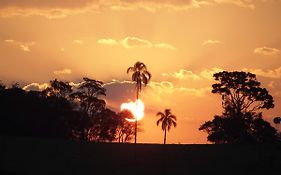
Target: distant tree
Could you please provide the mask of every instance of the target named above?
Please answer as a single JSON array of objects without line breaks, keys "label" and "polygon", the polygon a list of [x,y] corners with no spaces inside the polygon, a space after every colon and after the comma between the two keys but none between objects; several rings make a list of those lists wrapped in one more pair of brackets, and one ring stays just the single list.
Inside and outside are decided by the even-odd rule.
[{"label": "distant tree", "polygon": [[[127,70],[127,74],[131,72],[132,72],[132,81],[136,82],[136,98],[138,102],[139,97],[139,93],[140,93],[142,88],[142,84],[144,84],[146,86],[151,78],[151,76],[150,72],[147,71],[147,68],[145,64],[141,62],[137,61],[134,65],[133,67],[129,67]],[[135,120],[135,145],[137,141],[137,120]]]},{"label": "distant tree", "polygon": [[100,142],[111,142],[116,139],[115,135],[116,137],[117,128],[119,124],[119,119],[117,114],[113,111],[109,109],[104,109],[94,118],[93,119],[93,124],[91,128],[89,129],[88,134],[88,139],[89,141]]},{"label": "distant tree", "polygon": [[[102,140],[97,137],[99,132],[94,128],[97,128],[100,123],[97,123],[98,119],[102,114],[100,113],[104,112],[106,104],[105,100],[101,99],[100,96],[105,96],[106,94],[106,90],[103,86],[103,82],[88,78],[83,78],[83,81],[84,80],[74,92],[69,95],[70,101],[71,99],[75,107],[73,107],[81,112],[82,112],[83,116],[81,122],[81,126],[80,130],[76,131],[76,135],[80,135],[81,140],[93,141],[97,141]],[[97,132],[98,133],[93,133],[93,132]]]},{"label": "distant tree", "polygon": [[176,120],[176,116],[172,114],[170,109],[165,109],[164,113],[160,112],[159,111],[156,115],[161,117],[157,120],[157,123],[156,121],[157,126],[161,123],[162,123],[161,127],[164,132],[164,144],[166,144],[166,134],[167,130],[169,131],[173,125],[175,128],[177,125]]},{"label": "distant tree", "polygon": [[5,89],[6,87],[0,80],[0,91]]},{"label": "distant tree", "polygon": [[255,74],[243,72],[230,72],[225,71],[214,74],[215,80],[219,82],[212,85],[213,88],[212,93],[218,94],[222,96],[222,105],[223,111],[222,115],[216,115],[212,121],[208,121],[201,125],[199,129],[208,132],[208,140],[215,143],[252,143],[274,142],[276,139],[276,130],[266,121],[262,119],[262,109],[269,109],[274,107],[274,103],[273,98],[266,89],[260,87],[261,83],[256,78]]},{"label": "distant tree", "polygon": [[67,116],[72,113],[72,109],[70,104],[67,100],[63,100],[55,101],[49,97],[45,97],[41,92],[33,91],[25,91],[18,86],[14,86],[1,91],[0,92],[0,104],[1,108],[0,115],[0,135],[24,136],[35,137],[49,137],[66,138],[70,138],[70,129],[66,121]]},{"label": "distant tree", "polygon": [[134,130],[134,123],[128,121],[125,119],[133,119],[134,117],[132,113],[128,110],[124,110],[119,113],[118,112],[119,124],[117,130],[117,138],[119,143],[122,143],[130,141],[133,137],[135,131]]},{"label": "distant tree", "polygon": [[50,83],[50,87],[47,87],[44,91],[43,89],[43,93],[44,93],[48,96],[62,97],[66,98],[65,97],[71,93],[72,93],[72,87],[68,82],[58,81],[56,78],[55,80],[51,80]]},{"label": "distant tree", "polygon": [[87,78],[83,78],[84,81],[80,84],[77,90],[70,95],[70,99],[71,98],[79,105],[81,110],[91,116],[93,116],[104,109],[106,104],[104,100],[99,98],[101,96],[105,96],[106,89],[103,86],[103,82],[92,79]]}]

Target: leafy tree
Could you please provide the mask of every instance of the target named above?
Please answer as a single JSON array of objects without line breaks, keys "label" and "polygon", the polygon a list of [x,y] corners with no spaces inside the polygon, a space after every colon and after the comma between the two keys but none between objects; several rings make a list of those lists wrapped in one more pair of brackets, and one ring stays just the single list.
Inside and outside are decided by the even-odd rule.
[{"label": "leafy tree", "polygon": [[215,80],[219,82],[212,85],[213,88],[212,93],[221,95],[222,99],[222,105],[223,111],[222,115],[216,115],[212,121],[208,121],[201,125],[199,129],[208,132],[208,140],[215,143],[235,143],[272,142],[276,140],[276,131],[269,123],[262,119],[262,109],[269,109],[274,107],[274,103],[273,98],[265,88],[260,87],[261,83],[256,78],[255,74],[243,72],[230,72],[225,71],[214,74]]},{"label": "leafy tree", "polygon": [[176,116],[172,114],[170,109],[165,109],[164,113],[160,112],[159,111],[156,115],[161,117],[157,120],[157,123],[156,121],[157,126],[161,123],[162,123],[161,127],[164,132],[164,144],[166,144],[166,134],[167,130],[169,131],[173,125],[175,128],[177,125],[176,120]]},{"label": "leafy tree", "polygon": [[132,113],[128,110],[124,110],[119,113],[118,112],[119,124],[117,130],[117,138],[119,143],[123,142],[121,143],[127,142],[131,140],[133,135],[134,135],[134,123],[128,121],[125,119],[133,119],[134,117]]},{"label": "leafy tree", "polygon": [[[70,94],[70,98],[73,102],[73,104],[76,104],[76,109],[82,112],[83,116],[80,124],[81,124],[80,130],[75,133],[80,136],[83,140],[92,141],[102,141],[106,140],[99,135],[103,133],[105,138],[105,132],[102,133],[102,127],[108,127],[106,123],[102,123],[101,117],[107,114],[110,116],[105,116],[103,120],[109,120],[105,117],[110,117],[114,114],[111,113],[105,108],[106,104],[104,100],[99,98],[106,95],[106,90],[103,86],[103,82],[88,78],[83,78],[84,81],[80,84],[76,91]],[[113,139],[108,139],[111,140]]]},{"label": "leafy tree", "polygon": [[58,81],[56,78],[55,80],[51,80],[50,83],[50,87],[48,87],[44,90],[42,92],[46,94],[48,96],[63,97],[65,98],[68,94],[72,93],[72,87],[68,82]]},{"label": "leafy tree", "polygon": [[[129,67],[127,70],[127,74],[131,72],[132,72],[132,81],[136,82],[136,98],[138,102],[139,97],[139,93],[140,93],[142,88],[142,84],[144,84],[146,86],[151,78],[151,76],[150,72],[147,71],[147,68],[145,64],[139,61],[135,63],[133,67]],[[136,145],[137,137],[137,118],[135,121],[135,143]]]},{"label": "leafy tree", "polygon": [[104,109],[106,104],[104,100],[103,99],[99,99],[100,96],[105,96],[106,89],[103,86],[103,82],[87,78],[83,78],[84,81],[81,83],[77,90],[78,91],[73,92],[70,96],[79,106],[82,111],[90,115],[91,116],[93,116]]},{"label": "leafy tree", "polygon": [[117,128],[119,124],[119,116],[113,111],[109,109],[104,109],[94,118],[93,119],[93,124],[91,128],[89,129],[88,134],[88,139],[89,141],[102,142],[110,142],[116,139],[116,136]]}]

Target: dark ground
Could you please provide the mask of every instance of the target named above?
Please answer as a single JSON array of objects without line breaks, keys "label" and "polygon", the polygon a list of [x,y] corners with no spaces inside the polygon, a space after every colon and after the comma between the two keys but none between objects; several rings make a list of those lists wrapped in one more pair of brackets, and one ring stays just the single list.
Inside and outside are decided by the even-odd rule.
[{"label": "dark ground", "polygon": [[[200,145],[200,144],[186,145],[138,144],[135,148],[134,144],[102,143],[104,144],[94,143],[80,143],[72,141],[49,139],[17,138],[12,137],[0,137],[0,175],[41,175],[64,174],[68,175],[99,174],[140,174],[144,175],[151,174],[155,175],[158,174],[216,174],[229,175],[231,174],[240,175],[252,174],[281,175],[281,145]],[[134,151],[136,147],[136,157],[137,165],[135,162]]]}]

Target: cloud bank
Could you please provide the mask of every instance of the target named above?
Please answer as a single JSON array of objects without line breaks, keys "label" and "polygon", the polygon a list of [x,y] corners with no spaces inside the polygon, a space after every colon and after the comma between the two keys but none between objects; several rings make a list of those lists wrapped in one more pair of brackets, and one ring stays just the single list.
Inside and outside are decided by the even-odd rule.
[{"label": "cloud bank", "polygon": [[28,16],[37,15],[46,17],[50,19],[55,18],[59,18],[66,17],[70,15],[83,13],[97,11],[102,11],[103,9],[120,10],[128,10],[143,9],[151,12],[155,12],[161,9],[166,9],[170,11],[186,10],[194,8],[200,8],[206,6],[212,6],[222,4],[227,4],[234,5],[239,7],[253,9],[255,8],[255,4],[253,0],[167,0],[163,1],[157,0],[136,0],[132,1],[126,0],[39,0],[0,0],[0,17],[21,16]]},{"label": "cloud bank", "polygon": [[172,50],[176,50],[176,49],[173,45],[166,43],[161,43],[153,44],[151,41],[136,37],[132,37],[130,36],[120,40],[119,41],[114,39],[108,38],[99,39],[97,42],[98,44],[112,46],[121,46],[128,49],[135,48],[160,48]]}]

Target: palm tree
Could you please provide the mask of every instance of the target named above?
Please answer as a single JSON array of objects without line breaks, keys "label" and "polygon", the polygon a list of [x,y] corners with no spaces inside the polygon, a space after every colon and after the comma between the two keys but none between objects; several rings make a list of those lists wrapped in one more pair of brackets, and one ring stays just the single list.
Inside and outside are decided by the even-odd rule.
[{"label": "palm tree", "polygon": [[166,132],[168,128],[168,132],[170,130],[172,126],[176,127],[177,125],[176,120],[176,116],[172,114],[170,109],[165,109],[164,113],[160,112],[157,113],[156,116],[160,116],[160,120],[159,118],[156,123],[157,125],[158,126],[161,121],[162,125],[162,129],[164,132],[164,144],[166,144]]},{"label": "palm tree", "polygon": [[[127,74],[130,74],[128,73],[132,72],[132,81],[136,82],[136,98],[138,104],[139,94],[141,91],[143,83],[146,86],[151,78],[151,74],[147,71],[147,68],[145,64],[141,62],[137,61],[134,65],[133,67],[129,67],[127,70]],[[135,121],[135,143],[136,145],[137,131],[137,118]]]}]

